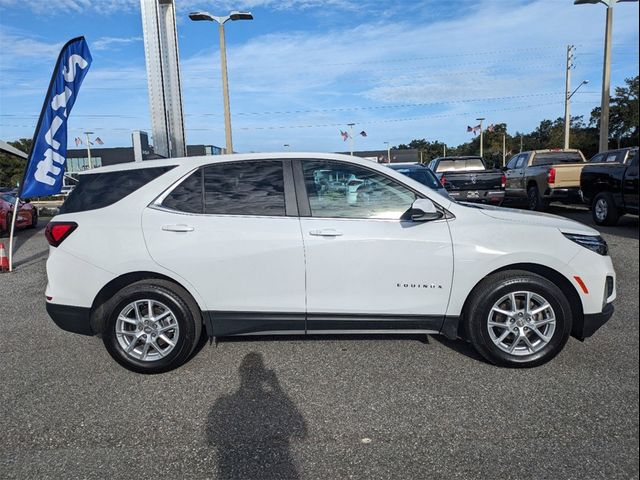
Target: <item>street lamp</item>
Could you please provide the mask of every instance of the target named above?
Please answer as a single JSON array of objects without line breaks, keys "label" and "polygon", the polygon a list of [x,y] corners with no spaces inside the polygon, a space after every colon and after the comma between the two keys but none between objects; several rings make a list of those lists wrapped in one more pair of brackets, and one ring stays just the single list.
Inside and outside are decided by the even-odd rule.
[{"label": "street lamp", "polygon": [[226,16],[214,16],[207,12],[199,11],[201,12],[194,12],[189,14],[189,18],[194,21],[216,21],[219,25],[220,48],[221,56],[222,82],[225,122],[226,150],[227,154],[233,153],[230,110],[227,69],[226,52],[224,25],[227,21],[246,20],[252,20],[254,16],[249,12],[242,12],[234,11]]},{"label": "street lamp", "polygon": [[[584,80],[569,94],[568,90],[566,93],[565,104],[565,118],[564,145],[564,149],[570,149],[570,100],[573,95],[584,85],[588,84],[590,80]],[[568,81],[567,84],[568,87]]]},{"label": "street lamp", "polygon": [[614,5],[619,2],[636,2],[639,0],[574,0],[574,5],[593,4],[603,3],[607,8],[605,34],[604,57],[602,95],[601,104],[600,127],[599,152],[607,151],[608,147],[609,127],[610,78],[611,62],[612,26]]},{"label": "street lamp", "polygon": [[479,127],[480,125],[480,157],[483,157],[483,121],[486,119],[483,117],[475,119],[480,122]]}]

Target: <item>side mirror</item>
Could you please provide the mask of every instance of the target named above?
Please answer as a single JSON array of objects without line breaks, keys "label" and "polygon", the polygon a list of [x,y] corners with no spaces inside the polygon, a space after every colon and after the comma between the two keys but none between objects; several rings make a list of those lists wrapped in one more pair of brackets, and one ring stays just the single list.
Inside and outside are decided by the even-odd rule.
[{"label": "side mirror", "polygon": [[421,222],[437,220],[444,216],[442,212],[437,209],[435,205],[430,199],[424,198],[416,199],[412,205],[410,213],[410,217],[412,221]]}]

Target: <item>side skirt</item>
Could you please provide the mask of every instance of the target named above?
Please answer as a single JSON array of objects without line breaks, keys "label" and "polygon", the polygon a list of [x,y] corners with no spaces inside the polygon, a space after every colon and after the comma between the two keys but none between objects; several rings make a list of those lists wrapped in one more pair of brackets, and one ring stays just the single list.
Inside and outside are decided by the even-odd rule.
[{"label": "side skirt", "polygon": [[458,317],[445,317],[441,315],[396,315],[301,313],[206,311],[204,315],[205,327],[210,338],[216,337],[238,335],[293,335],[316,334],[438,334],[443,333],[449,338],[455,339],[458,335]]}]

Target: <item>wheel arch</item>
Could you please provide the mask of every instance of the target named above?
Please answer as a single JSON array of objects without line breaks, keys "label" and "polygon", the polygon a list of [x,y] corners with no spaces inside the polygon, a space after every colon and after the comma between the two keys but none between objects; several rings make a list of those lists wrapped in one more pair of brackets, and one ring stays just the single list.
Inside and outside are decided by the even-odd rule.
[{"label": "wheel arch", "polygon": [[570,280],[561,273],[549,267],[540,264],[528,263],[516,263],[503,266],[492,271],[479,280],[470,291],[466,298],[462,309],[458,326],[458,336],[467,339],[468,337],[464,329],[465,322],[464,320],[472,297],[481,282],[490,276],[502,272],[512,270],[518,270],[533,273],[541,276],[552,282],[561,289],[570,304],[572,316],[572,336],[578,335],[579,329],[584,320],[584,312],[582,302],[578,292]]},{"label": "wheel arch", "polygon": [[116,293],[123,288],[138,281],[150,279],[164,280],[174,284],[188,294],[194,305],[198,307],[203,318],[205,318],[202,308],[189,288],[172,278],[157,272],[145,271],[140,271],[136,272],[131,272],[118,276],[103,286],[94,299],[91,307],[90,322],[91,328],[99,337],[104,330],[105,316],[104,308],[109,299]]}]

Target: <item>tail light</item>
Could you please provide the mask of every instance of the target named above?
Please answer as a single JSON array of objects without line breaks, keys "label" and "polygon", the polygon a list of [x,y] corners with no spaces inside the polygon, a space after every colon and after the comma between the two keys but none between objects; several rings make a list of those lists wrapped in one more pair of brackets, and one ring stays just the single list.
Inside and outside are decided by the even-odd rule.
[{"label": "tail light", "polygon": [[54,247],[58,246],[78,227],[77,223],[73,222],[49,222],[45,230],[45,236],[49,244]]},{"label": "tail light", "polygon": [[501,179],[501,188],[506,188],[506,185],[507,179],[505,174],[502,174]]},{"label": "tail light", "polygon": [[443,174],[440,179],[440,182],[443,187],[447,186],[446,185],[446,178],[444,174]]},{"label": "tail light", "polygon": [[550,184],[554,184],[556,179],[556,169],[551,167],[548,173],[548,183]]}]

